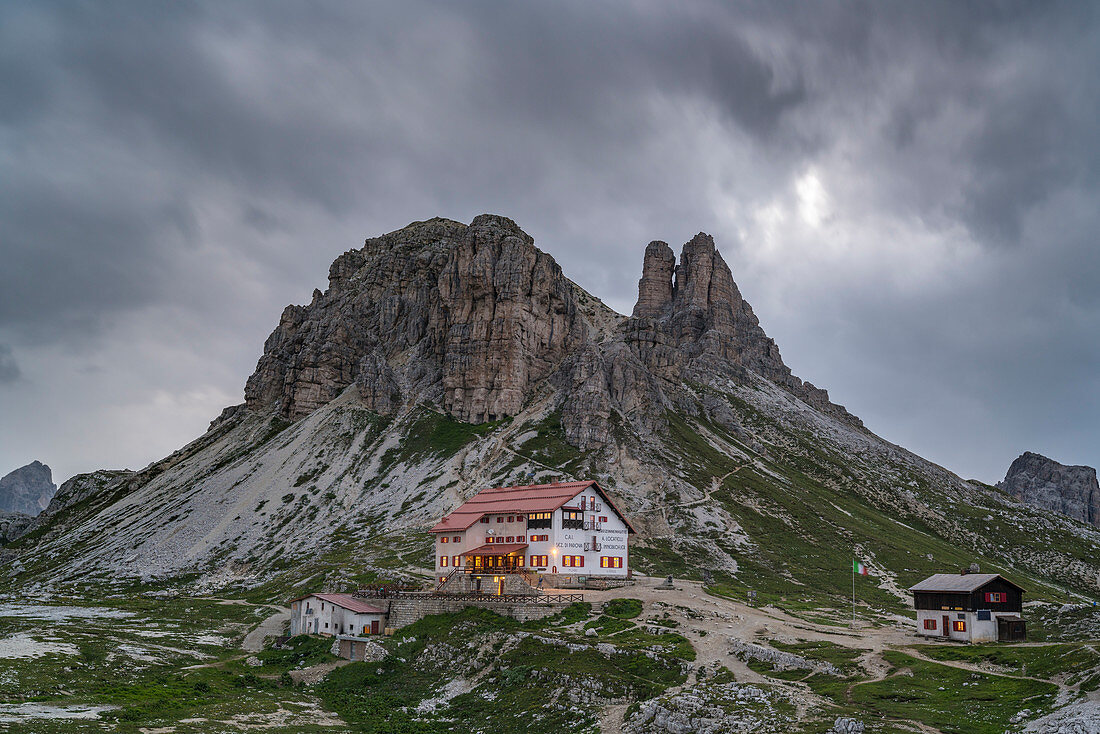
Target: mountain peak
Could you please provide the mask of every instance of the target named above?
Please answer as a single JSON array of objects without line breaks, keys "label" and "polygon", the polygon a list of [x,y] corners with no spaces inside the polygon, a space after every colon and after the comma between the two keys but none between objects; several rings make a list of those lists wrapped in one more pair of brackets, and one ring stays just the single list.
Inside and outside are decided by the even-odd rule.
[{"label": "mountain peak", "polygon": [[0,479],[0,511],[16,512],[34,516],[47,507],[57,488],[53,482],[51,468],[36,460],[28,464],[12,471]]},{"label": "mountain peak", "polygon": [[1027,505],[1058,512],[1085,523],[1100,527],[1100,487],[1098,483],[1096,469],[1081,465],[1075,466],[1065,465],[1037,453],[1026,451],[1013,461],[1003,481],[996,486]]},{"label": "mountain peak", "polygon": [[315,293],[310,305],[286,307],[244,392],[251,409],[274,409],[290,420],[302,419],[354,384],[365,406],[382,414],[395,413],[415,403],[427,403],[463,422],[481,423],[519,414],[543,382],[556,391],[566,437],[579,448],[608,442],[612,413],[660,426],[664,407],[674,402],[683,378],[705,383],[719,375],[742,380],[752,371],[812,404],[850,422],[859,423],[821,391],[792,376],[739,291],[711,236],[701,232],[684,245],[678,261],[668,244],[656,240],[647,246],[634,316],[608,325],[591,306],[592,298],[572,285],[552,257],[535,247],[533,239],[508,217],[483,213],[468,224],[433,218],[366,241],[363,248],[344,253],[331,265],[328,290]]}]

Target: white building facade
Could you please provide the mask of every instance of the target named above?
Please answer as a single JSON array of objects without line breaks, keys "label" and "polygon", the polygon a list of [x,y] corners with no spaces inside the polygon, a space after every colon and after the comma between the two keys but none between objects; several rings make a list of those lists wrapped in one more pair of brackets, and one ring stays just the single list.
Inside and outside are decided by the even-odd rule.
[{"label": "white building facade", "polygon": [[291,612],[290,635],[311,634],[330,636],[346,635],[351,636],[366,636],[374,634],[380,634],[384,631],[386,615],[385,611],[368,604],[357,598],[346,594],[312,594],[290,601]]},{"label": "white building facade", "polygon": [[554,574],[566,574],[590,577],[625,578],[629,575],[628,540],[634,529],[595,481],[483,489],[430,530],[435,536],[435,571],[440,580],[456,569],[472,572],[481,569],[507,568]]}]

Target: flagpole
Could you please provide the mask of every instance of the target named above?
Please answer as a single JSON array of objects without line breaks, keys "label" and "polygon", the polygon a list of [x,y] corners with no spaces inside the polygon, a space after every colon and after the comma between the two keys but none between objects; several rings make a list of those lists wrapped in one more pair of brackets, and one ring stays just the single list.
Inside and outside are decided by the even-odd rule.
[{"label": "flagpole", "polygon": [[854,630],[856,621],[855,616],[855,566],[856,562],[853,559],[852,572],[852,627]]}]

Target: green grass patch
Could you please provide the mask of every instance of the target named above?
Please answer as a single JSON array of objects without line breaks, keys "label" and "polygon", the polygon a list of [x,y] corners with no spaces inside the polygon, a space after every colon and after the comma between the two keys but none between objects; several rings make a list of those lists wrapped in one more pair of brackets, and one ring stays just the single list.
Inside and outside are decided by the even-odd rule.
[{"label": "green grass patch", "polygon": [[1033,710],[1051,706],[1058,689],[1054,684],[994,675],[975,673],[917,659],[899,652],[889,651],[882,656],[898,670],[885,680],[855,685],[852,689],[852,702],[862,710],[891,718],[918,721],[948,734],[1002,734],[1009,726],[1009,718],[1024,708]]}]

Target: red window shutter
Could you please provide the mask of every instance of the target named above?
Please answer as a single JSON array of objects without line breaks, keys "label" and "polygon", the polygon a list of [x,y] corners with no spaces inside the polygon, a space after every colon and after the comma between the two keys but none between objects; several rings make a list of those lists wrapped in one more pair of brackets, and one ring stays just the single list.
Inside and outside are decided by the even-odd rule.
[{"label": "red window shutter", "polygon": [[577,558],[579,561],[578,567],[584,567],[584,556],[579,556]]}]

